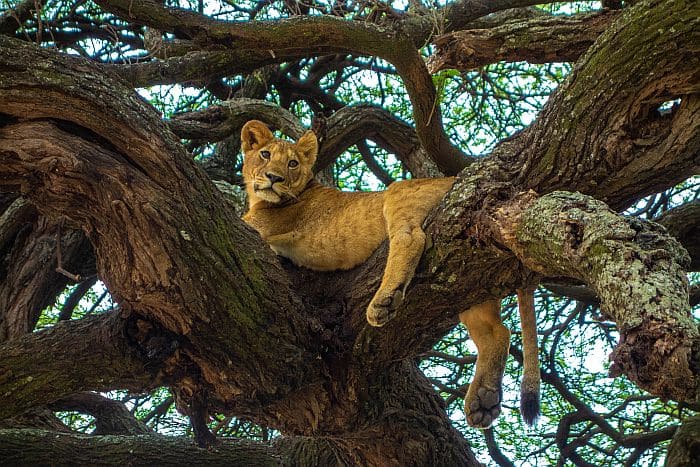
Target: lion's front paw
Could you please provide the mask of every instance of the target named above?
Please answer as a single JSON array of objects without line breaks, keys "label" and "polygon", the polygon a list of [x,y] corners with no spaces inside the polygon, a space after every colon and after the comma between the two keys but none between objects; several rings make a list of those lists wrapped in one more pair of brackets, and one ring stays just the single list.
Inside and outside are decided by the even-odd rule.
[{"label": "lion's front paw", "polygon": [[378,327],[385,325],[389,321],[393,319],[399,306],[403,303],[404,295],[400,287],[391,291],[385,292],[379,290],[375,295],[369,305],[366,314],[368,323],[373,326]]},{"label": "lion's front paw", "polygon": [[465,401],[465,411],[467,415],[467,420],[470,426],[485,429],[490,427],[501,412],[500,401],[501,403],[501,394],[500,390],[496,390],[484,387],[480,387],[470,399],[469,395]]}]

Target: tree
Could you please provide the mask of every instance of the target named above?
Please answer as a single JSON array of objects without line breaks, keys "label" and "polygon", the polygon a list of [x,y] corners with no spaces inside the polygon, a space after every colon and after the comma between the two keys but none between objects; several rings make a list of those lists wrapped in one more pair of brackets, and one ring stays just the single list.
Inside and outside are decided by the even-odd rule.
[{"label": "tree", "polygon": [[[611,357],[611,370],[653,396],[677,402],[678,415],[699,408],[700,335],[689,305],[698,301],[698,287],[689,287],[687,271],[698,271],[698,201],[686,202],[657,219],[668,227],[619,213],[631,207],[656,215],[664,203],[679,204],[669,191],[681,184],[697,195],[700,141],[699,6],[692,0],[645,0],[623,8],[557,16],[527,0],[459,1],[429,8],[417,1],[402,10],[386,3],[251,2],[170,6],[156,1],[16,2],[0,16],[0,294],[0,420],[0,453],[11,462],[216,463],[331,465],[478,465],[475,452],[449,419],[444,402],[415,363],[453,329],[458,312],[485,299],[506,296],[519,287],[546,284],[551,291],[600,307],[600,319],[614,322],[619,338]],[[300,136],[304,123],[312,125],[321,139],[318,176],[328,183],[366,184],[356,171],[369,170],[385,184],[407,172],[416,177],[459,174],[456,184],[425,225],[431,241],[397,318],[381,329],[367,327],[363,312],[379,282],[387,250],[382,246],[366,264],[351,271],[325,274],[299,269],[278,258],[241,220],[229,184],[240,183],[238,149],[239,128],[250,118],[262,119],[291,138]],[[208,414],[221,413],[281,431],[275,441],[231,441],[206,452],[181,439],[158,437],[120,405],[89,392],[122,389],[138,394],[165,386],[204,441]],[[551,358],[544,363],[543,379],[576,410],[554,422],[560,460],[588,466],[585,452],[600,432],[631,451],[624,461],[633,464],[652,445],[671,438],[677,428],[646,426],[641,434],[628,435],[623,422],[613,427],[611,418],[626,406],[602,415],[572,394]],[[187,83],[188,105],[166,120],[133,89]],[[72,309],[99,277],[118,306],[100,314],[70,320]],[[57,325],[34,333],[40,314],[71,281],[77,283]],[[76,435],[52,415],[56,410],[78,410],[96,417],[95,436]],[[545,99],[547,82],[535,71],[561,82],[532,123],[524,127],[515,108]],[[586,306],[556,309],[543,294],[541,309],[551,321],[566,313],[583,328]],[[686,423],[672,458],[689,460],[698,423]],[[504,64],[525,60],[532,63],[575,62],[566,79],[562,68],[513,67],[507,82]],[[484,436],[492,459],[502,465],[509,464],[490,430]],[[471,123],[462,136],[446,131],[462,119]],[[355,74],[373,75],[373,86],[359,87]],[[434,43],[429,72],[421,54]],[[600,323],[604,338],[611,338],[610,323]],[[469,154],[465,137],[484,155]],[[501,104],[484,108],[488,93]],[[438,70],[479,68],[474,74]],[[389,152],[399,161],[393,164],[381,158]],[[346,105],[354,101],[383,105]]]}]

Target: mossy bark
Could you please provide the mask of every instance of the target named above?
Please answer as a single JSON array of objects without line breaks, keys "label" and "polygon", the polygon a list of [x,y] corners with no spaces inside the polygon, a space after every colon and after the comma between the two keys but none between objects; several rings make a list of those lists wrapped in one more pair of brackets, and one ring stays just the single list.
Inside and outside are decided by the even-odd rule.
[{"label": "mossy bark", "polygon": [[214,450],[207,450],[196,447],[190,440],[154,435],[126,436],[93,436],[34,429],[13,430],[13,429],[0,430],[0,442],[4,465],[41,465],[64,466],[78,465],[121,466],[126,465],[141,466],[164,465],[201,465],[224,466],[236,465],[257,466],[275,466],[290,465],[291,456],[281,451],[273,450],[270,445],[241,441],[223,443]]}]

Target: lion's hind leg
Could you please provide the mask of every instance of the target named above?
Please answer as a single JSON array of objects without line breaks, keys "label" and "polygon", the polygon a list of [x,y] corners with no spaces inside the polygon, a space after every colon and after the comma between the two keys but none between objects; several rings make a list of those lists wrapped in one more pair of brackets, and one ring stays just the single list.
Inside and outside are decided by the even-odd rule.
[{"label": "lion's hind leg", "polygon": [[465,411],[468,423],[472,426],[483,429],[490,427],[501,411],[502,389],[502,380],[510,343],[510,332],[502,323],[500,315],[500,300],[494,300],[485,302],[470,308],[460,314],[460,320],[467,328],[470,336],[476,345],[478,351],[475,376],[470,384],[465,400]]}]

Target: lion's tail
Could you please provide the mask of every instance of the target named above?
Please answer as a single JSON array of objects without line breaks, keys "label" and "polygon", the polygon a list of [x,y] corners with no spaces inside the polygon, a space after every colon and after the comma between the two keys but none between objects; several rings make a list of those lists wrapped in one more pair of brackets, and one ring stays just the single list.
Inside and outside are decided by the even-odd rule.
[{"label": "lion's tail", "polygon": [[517,293],[522,332],[523,352],[523,375],[521,386],[520,408],[523,419],[527,425],[533,426],[536,422],[540,415],[540,371],[538,357],[537,327],[534,303],[534,289],[518,289]]}]

